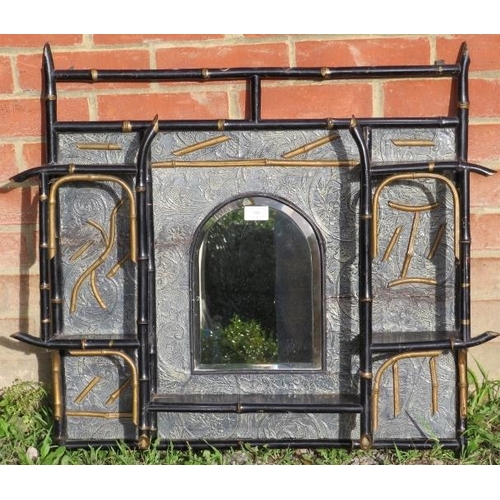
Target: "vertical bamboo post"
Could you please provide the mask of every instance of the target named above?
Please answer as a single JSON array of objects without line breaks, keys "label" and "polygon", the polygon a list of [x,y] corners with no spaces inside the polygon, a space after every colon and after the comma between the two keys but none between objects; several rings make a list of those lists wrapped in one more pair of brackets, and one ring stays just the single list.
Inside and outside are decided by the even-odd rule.
[{"label": "vertical bamboo post", "polygon": [[250,81],[250,93],[251,115],[251,120],[257,123],[261,120],[261,78],[257,75],[252,75]]},{"label": "vertical bamboo post", "polygon": [[[456,277],[456,316],[459,322],[458,327],[461,339],[466,342],[471,339],[470,312],[470,250],[471,246],[470,229],[470,173],[467,169],[463,169],[457,174],[458,188],[460,195],[460,212],[461,216],[459,237],[460,245],[460,259],[458,263]],[[468,154],[468,131],[469,109],[468,72],[470,60],[467,46],[464,42],[461,47],[459,62],[461,70],[458,80],[458,95],[457,110],[459,122],[457,138],[457,154],[459,162],[466,162]],[[461,406],[460,399],[457,396],[457,433],[463,447],[465,443],[465,432],[467,424],[466,414]],[[466,371],[467,357],[455,354],[455,359],[457,367],[457,379],[461,380],[458,365],[466,364],[461,369]]]},{"label": "vertical bamboo post", "polygon": [[358,299],[359,317],[360,349],[360,396],[363,409],[360,420],[360,429],[361,433],[360,444],[363,449],[369,449],[373,442],[371,419],[372,363],[371,351],[372,335],[372,269],[371,262],[372,200],[372,194],[370,168],[370,162],[368,148],[361,129],[353,116],[351,121],[350,130],[360,153],[360,192],[359,215],[359,259],[358,263],[359,281],[359,295]]},{"label": "vertical bamboo post", "polygon": [[152,200],[148,193],[148,181],[150,166],[150,146],[159,129],[158,116],[153,121],[145,133],[138,152],[136,185],[137,221],[137,272],[138,276],[137,301],[137,329],[139,344],[138,359],[139,381],[139,431],[138,446],[142,449],[149,447],[151,425],[148,407],[151,389],[150,382],[150,345],[149,338],[151,326],[151,314],[152,310],[150,302],[155,298],[151,296],[151,277],[150,268],[152,240],[151,227],[152,222],[148,200]]}]

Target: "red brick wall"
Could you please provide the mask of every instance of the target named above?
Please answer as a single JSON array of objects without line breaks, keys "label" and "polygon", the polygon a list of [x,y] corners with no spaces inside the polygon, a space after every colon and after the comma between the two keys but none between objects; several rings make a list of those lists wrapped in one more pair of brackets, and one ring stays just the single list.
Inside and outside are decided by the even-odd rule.
[{"label": "red brick wall", "polygon": [[[45,378],[37,351],[9,339],[10,334],[19,330],[28,330],[36,334],[38,327],[38,271],[36,249],[37,225],[37,189],[33,187],[14,188],[7,180],[13,173],[42,164],[41,129],[41,57],[43,44],[51,43],[56,68],[172,68],[256,66],[327,66],[429,64],[441,59],[448,63],[455,62],[461,42],[467,41],[472,61],[470,69],[470,132],[469,159],[500,171],[500,35],[365,35],[361,36],[297,35],[0,35],[0,318],[0,387],[17,378]],[[210,82],[197,84],[107,84],[61,86],[58,103],[60,119],[151,119],[159,112],[160,119],[193,118],[243,118],[246,112],[245,86],[241,83]],[[426,81],[285,83],[265,82],[263,92],[263,114],[264,118],[348,116],[414,116],[448,114],[450,84],[443,80]],[[486,330],[500,330],[500,174],[492,178],[472,177],[472,234],[473,334]],[[500,376],[500,341],[471,351],[494,376]]]}]

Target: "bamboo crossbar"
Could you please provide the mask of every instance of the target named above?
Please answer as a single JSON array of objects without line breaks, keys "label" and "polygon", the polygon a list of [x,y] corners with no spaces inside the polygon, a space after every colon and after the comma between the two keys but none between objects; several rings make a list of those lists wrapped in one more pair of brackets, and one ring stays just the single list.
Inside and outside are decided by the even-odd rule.
[{"label": "bamboo crossbar", "polygon": [[152,162],[151,166],[154,168],[174,168],[197,167],[209,168],[230,167],[352,167],[357,166],[359,162],[356,160],[291,160],[269,159],[243,159],[241,160],[216,160],[194,161],[186,161],[170,160],[158,162]]}]

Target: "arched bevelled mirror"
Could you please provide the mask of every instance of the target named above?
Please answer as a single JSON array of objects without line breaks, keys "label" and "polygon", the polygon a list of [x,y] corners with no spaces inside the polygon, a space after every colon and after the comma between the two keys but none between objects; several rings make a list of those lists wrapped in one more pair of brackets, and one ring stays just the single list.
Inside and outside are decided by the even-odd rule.
[{"label": "arched bevelled mirror", "polygon": [[289,204],[274,198],[250,195],[227,202],[210,215],[199,228],[194,244],[193,261],[193,339],[194,345],[193,364],[194,370],[318,370],[323,368],[322,339],[322,249],[317,232],[308,220]]}]

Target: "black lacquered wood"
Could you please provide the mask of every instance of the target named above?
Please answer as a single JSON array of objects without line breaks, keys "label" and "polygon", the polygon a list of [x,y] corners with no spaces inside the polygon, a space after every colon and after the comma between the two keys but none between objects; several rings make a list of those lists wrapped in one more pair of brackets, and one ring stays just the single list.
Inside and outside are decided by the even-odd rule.
[{"label": "black lacquered wood", "polygon": [[261,119],[261,79],[258,75],[253,75],[250,80],[250,84],[251,114],[251,121],[255,122],[259,122]]},{"label": "black lacquered wood", "polygon": [[289,395],[222,395],[218,394],[188,395],[162,395],[154,397],[148,407],[151,412],[173,411],[177,412],[252,413],[260,412],[279,413],[361,413],[363,408],[357,395],[303,395],[299,394]]},{"label": "black lacquered wood", "polygon": [[53,349],[57,350],[64,349],[76,350],[83,349],[119,349],[138,348],[139,344],[138,340],[134,338],[127,339],[127,338],[118,339],[102,338],[89,338],[85,339],[75,338],[53,338],[45,341],[41,338],[35,337],[27,333],[19,332],[10,336],[27,344],[48,349]]},{"label": "black lacquered wood", "polygon": [[455,173],[467,172],[479,174],[485,176],[492,176],[496,171],[483,166],[466,162],[458,162],[437,161],[435,162],[406,163],[388,164],[380,164],[372,163],[371,173],[373,177],[377,177],[410,172],[429,172],[444,173],[448,172]]},{"label": "black lacquered wood", "polygon": [[[147,349],[148,359],[147,363],[149,382],[149,393],[152,395],[157,393],[158,353],[157,354],[156,319],[156,274],[154,216],[153,203],[153,179],[151,166],[148,161],[146,172],[146,199],[147,221],[147,241],[149,257],[148,262],[148,288],[149,298],[148,302],[149,312],[148,344]],[[157,414],[148,411],[148,427],[154,430],[151,439],[155,438],[154,431],[157,425]]]},{"label": "black lacquered wood", "polygon": [[[322,118],[318,119],[305,119],[261,120],[257,122],[251,119],[247,120],[224,119],[218,120],[162,120],[158,121],[159,132],[176,131],[218,131],[222,130],[231,131],[260,130],[288,130],[301,129],[305,130],[320,129],[348,129],[350,125],[350,119],[340,118]],[[458,124],[457,117],[409,118],[389,118],[357,118],[358,124],[362,127],[402,128],[406,127],[423,128],[433,127],[444,128],[455,128]],[[114,132],[123,132],[123,121],[84,122],[74,121],[69,122],[61,121],[54,124],[54,130],[60,133]],[[149,127],[150,121],[130,121],[130,132],[142,132]]]},{"label": "black lacquered wood", "polygon": [[[471,298],[470,289],[471,277],[470,270],[471,244],[470,221],[470,174],[468,170],[459,172],[456,176],[460,198],[459,202],[461,218],[460,229],[460,259],[456,275],[456,306],[458,310],[457,319],[461,339],[468,343],[471,337]],[[461,48],[459,60],[461,71],[458,80],[457,113],[459,120],[459,126],[457,130],[457,154],[460,161],[466,162],[468,158],[469,91],[468,86],[468,73],[470,61],[467,45],[463,43]],[[466,418],[461,411],[461,400],[457,397],[457,435],[465,446],[465,434],[467,426]],[[457,380],[460,381],[459,366],[460,362],[458,352],[455,356],[457,371]],[[463,357],[466,366],[466,357]]]},{"label": "black lacquered wood", "polygon": [[[465,170],[458,173],[458,186],[460,193],[460,210],[461,216],[460,239],[460,246],[461,254],[459,275],[458,290],[460,314],[460,326],[462,338],[466,341],[470,338],[471,334],[470,321],[471,316],[470,311],[470,286],[460,286],[464,284],[470,284],[470,253],[471,245],[470,222],[470,178],[469,171]],[[458,82],[458,116],[460,123],[458,130],[457,155],[462,162],[467,162],[468,138],[469,100],[468,83],[468,79],[467,75],[470,62],[467,46],[463,44],[461,50],[460,62],[461,72]]]},{"label": "black lacquered wood", "polygon": [[150,178],[150,150],[151,144],[158,131],[157,117],[150,125],[143,138],[138,152],[136,186],[137,224],[137,334],[140,346],[138,353],[139,393],[139,434],[149,439],[150,422],[149,413],[147,407],[150,397],[150,368],[149,364],[150,346],[149,338],[151,326],[150,308],[151,292],[150,287],[151,283],[150,279],[151,241],[150,231],[151,227],[151,209],[148,205],[148,178]]},{"label": "black lacquered wood", "polygon": [[457,76],[460,72],[460,66],[456,63],[430,66],[426,65],[414,66],[372,66],[340,67],[282,68],[278,67],[260,68],[237,68],[141,70],[56,70],[54,76],[57,82],[84,82],[88,83],[105,82],[143,82],[166,81],[199,81],[222,80],[243,80],[253,76],[268,79],[300,79],[335,80],[396,78],[443,78]]},{"label": "black lacquered wood", "polygon": [[489,331],[473,337],[467,341],[461,340],[459,330],[452,331],[418,332],[405,332],[373,333],[372,353],[395,352],[420,352],[439,349],[449,350],[466,349],[474,347],[483,344],[492,340],[499,336],[499,333]]},{"label": "black lacquered wood", "polygon": [[359,326],[360,348],[360,398],[364,410],[360,417],[361,436],[371,442],[372,438],[371,421],[372,364],[371,348],[372,340],[372,260],[371,256],[372,252],[371,236],[372,230],[372,195],[370,158],[367,145],[360,127],[353,117],[350,130],[358,148],[360,156],[360,186],[359,209],[359,226],[358,239],[359,243],[358,258],[358,270],[359,274],[358,293]]},{"label": "black lacquered wood", "polygon": [[111,174],[116,176],[125,175],[136,174],[137,170],[136,165],[114,164],[59,164],[57,165],[45,165],[29,169],[17,174],[11,178],[12,181],[20,183],[44,174],[49,175],[52,177],[62,176],[70,174]]},{"label": "black lacquered wood", "polygon": [[56,80],[54,76],[55,71],[53,59],[49,43],[44,46],[42,71],[43,81],[42,96],[45,104],[43,108],[44,118],[43,116],[45,140],[45,161],[50,164],[57,162],[57,148],[56,144],[57,138],[57,133],[54,127],[57,117],[57,101]]},{"label": "black lacquered wood", "polygon": [[40,338],[45,342],[50,339],[52,333],[51,326],[51,286],[50,267],[48,245],[48,220],[49,222],[48,209],[49,179],[45,173],[40,176],[39,201],[39,256],[40,288],[40,319],[41,323]]}]

